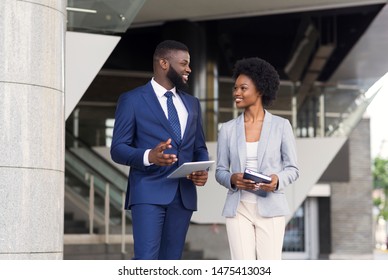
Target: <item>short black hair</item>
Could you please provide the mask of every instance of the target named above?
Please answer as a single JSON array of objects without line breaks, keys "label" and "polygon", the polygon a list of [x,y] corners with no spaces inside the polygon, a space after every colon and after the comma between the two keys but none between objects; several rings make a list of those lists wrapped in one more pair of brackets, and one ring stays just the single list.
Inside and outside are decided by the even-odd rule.
[{"label": "short black hair", "polygon": [[189,51],[188,47],[184,44],[178,41],[172,40],[166,40],[161,42],[157,45],[157,46],[155,50],[153,58],[156,59],[165,58],[167,57],[169,52],[173,50],[179,50],[188,52]]},{"label": "short black hair", "polygon": [[277,93],[279,88],[280,82],[279,74],[271,64],[264,60],[255,56],[250,58],[246,58],[236,61],[233,72],[233,79],[236,80],[238,76],[242,74],[248,76],[252,80],[255,85],[257,90],[262,94],[262,99],[264,107],[265,106],[271,105],[276,98]]}]

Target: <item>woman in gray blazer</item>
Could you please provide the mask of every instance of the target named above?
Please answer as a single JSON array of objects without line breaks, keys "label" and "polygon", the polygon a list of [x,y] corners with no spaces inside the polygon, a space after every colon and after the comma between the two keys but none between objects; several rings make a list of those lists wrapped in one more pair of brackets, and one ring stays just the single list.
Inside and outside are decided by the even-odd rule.
[{"label": "woman in gray blazer", "polygon": [[[298,178],[299,174],[295,144],[295,140],[290,122],[286,119],[270,114],[264,107],[270,105],[276,97],[279,86],[279,76],[274,67],[264,60],[257,58],[248,58],[237,61],[235,67],[233,75],[235,82],[233,94],[237,108],[244,110],[242,114],[236,118],[223,124],[218,134],[216,181],[228,189],[223,215],[226,219],[226,226],[232,259],[281,259],[283,241],[285,229],[285,215],[290,214],[284,190]],[[242,178],[246,168],[271,177],[271,183],[256,183],[252,180]]]}]

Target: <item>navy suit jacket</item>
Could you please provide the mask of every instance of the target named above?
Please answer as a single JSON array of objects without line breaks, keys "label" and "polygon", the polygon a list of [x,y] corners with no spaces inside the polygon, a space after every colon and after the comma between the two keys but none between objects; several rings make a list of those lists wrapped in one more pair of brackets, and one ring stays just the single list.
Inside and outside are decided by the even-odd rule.
[{"label": "navy suit jacket", "polygon": [[[168,179],[167,175],[185,162],[209,160],[202,124],[200,103],[198,99],[182,91],[177,91],[181,98],[188,112],[187,125],[179,148],[173,137],[174,133],[157,98],[150,81],[144,85],[121,95],[117,104],[111,151],[111,158],[117,163],[130,166],[125,209],[135,204],[151,204],[166,205],[173,200],[178,187],[180,187],[182,202],[187,209],[197,210],[197,198],[196,187],[192,181],[185,178],[175,179]],[[151,149],[169,138],[172,139],[172,148],[164,152],[177,154],[178,161],[173,166],[159,166],[155,165],[145,166],[143,160],[144,153],[147,149]]]}]

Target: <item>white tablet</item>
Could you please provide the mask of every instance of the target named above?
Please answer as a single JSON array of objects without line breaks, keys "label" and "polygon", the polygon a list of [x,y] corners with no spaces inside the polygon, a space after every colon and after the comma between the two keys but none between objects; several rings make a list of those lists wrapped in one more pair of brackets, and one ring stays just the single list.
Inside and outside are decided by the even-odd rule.
[{"label": "white tablet", "polygon": [[169,178],[179,178],[186,177],[187,175],[192,173],[192,172],[205,170],[215,163],[215,161],[200,161],[196,162],[187,162],[183,164],[178,168],[166,177]]}]

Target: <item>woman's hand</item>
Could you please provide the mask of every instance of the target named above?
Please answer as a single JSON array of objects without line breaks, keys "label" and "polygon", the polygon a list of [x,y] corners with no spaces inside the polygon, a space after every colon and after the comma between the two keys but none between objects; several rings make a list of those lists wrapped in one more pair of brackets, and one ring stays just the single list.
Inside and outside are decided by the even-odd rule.
[{"label": "woman's hand", "polygon": [[263,183],[255,183],[255,181],[243,178],[243,173],[235,173],[231,176],[231,180],[232,186],[242,190],[253,190],[255,191],[259,189],[263,190],[267,192],[272,192],[276,190],[277,188],[278,183],[278,179],[277,175],[273,174],[270,175],[271,179],[271,183],[267,184]]},{"label": "woman's hand", "polygon": [[257,187],[254,181],[249,179],[244,179],[243,177],[243,173],[233,173],[231,177],[231,185],[235,187],[242,190],[257,190]]},{"label": "woman's hand", "polygon": [[278,176],[274,174],[272,174],[270,175],[271,179],[271,183],[265,184],[266,183],[261,183],[257,184],[258,188],[260,188],[260,189],[268,192],[272,192],[277,190],[278,182]]}]

